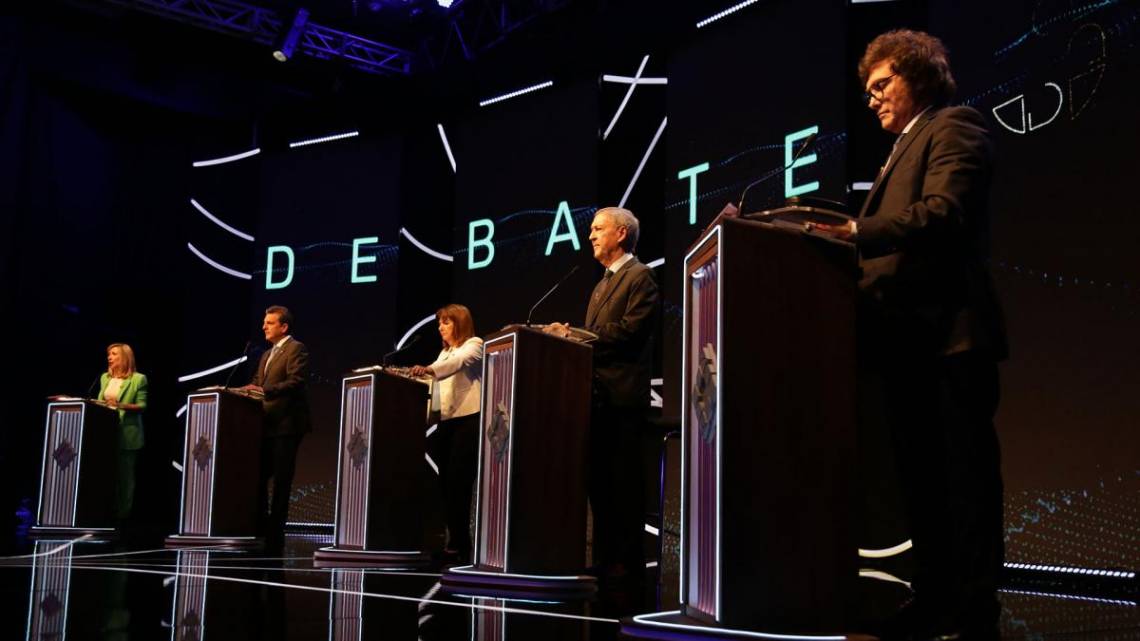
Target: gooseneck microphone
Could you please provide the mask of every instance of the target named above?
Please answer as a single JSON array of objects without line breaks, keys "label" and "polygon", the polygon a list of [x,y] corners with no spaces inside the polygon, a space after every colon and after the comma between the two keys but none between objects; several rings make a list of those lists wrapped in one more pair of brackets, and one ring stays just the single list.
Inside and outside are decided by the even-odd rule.
[{"label": "gooseneck microphone", "polygon": [[531,319],[534,312],[542,302],[543,302],[567,280],[580,268],[576,265],[552,287],[530,308],[525,324],[527,326],[531,326]]},{"label": "gooseneck microphone", "polygon": [[421,336],[415,333],[402,347],[398,347],[392,351],[384,355],[381,362],[382,366],[387,366],[391,357],[408,349],[417,343]]},{"label": "gooseneck microphone", "polygon": [[87,389],[85,397],[89,399],[102,400],[100,399],[96,399],[92,395],[93,391],[97,388],[101,380],[101,374],[95,378]]},{"label": "gooseneck microphone", "polygon": [[803,143],[787,164],[779,170],[768,174],[754,181],[745,187],[738,202],[739,202],[738,208],[740,215],[744,215],[745,211],[743,207],[746,196],[749,190],[755,186],[764,182],[775,176],[783,174],[795,164],[814,143],[818,137],[818,133],[812,133],[805,138]]},{"label": "gooseneck microphone", "polygon": [[252,340],[247,340],[247,341],[241,355],[229,372],[223,386],[224,387],[228,388],[232,378],[237,369],[243,361],[243,358],[247,355],[248,351],[252,344]]}]

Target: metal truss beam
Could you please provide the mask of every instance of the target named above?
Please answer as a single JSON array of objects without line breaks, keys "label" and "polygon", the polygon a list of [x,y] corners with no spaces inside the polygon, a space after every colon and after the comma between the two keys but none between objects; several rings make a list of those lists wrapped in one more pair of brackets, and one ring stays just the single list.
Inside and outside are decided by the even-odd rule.
[{"label": "metal truss beam", "polygon": [[[289,24],[273,11],[232,0],[104,0],[108,3],[153,14],[162,17],[271,46],[282,29]],[[411,74],[414,54],[408,51],[309,22],[297,49],[306,55],[323,60],[342,60],[353,67],[366,72],[384,75],[407,75]]]},{"label": "metal truss beam", "polygon": [[443,36],[425,41],[422,54],[428,64],[435,69],[441,66],[452,56],[459,55],[469,61],[501,42],[510,34],[538,17],[569,5],[571,0],[487,0],[474,7],[465,3],[449,18]]}]

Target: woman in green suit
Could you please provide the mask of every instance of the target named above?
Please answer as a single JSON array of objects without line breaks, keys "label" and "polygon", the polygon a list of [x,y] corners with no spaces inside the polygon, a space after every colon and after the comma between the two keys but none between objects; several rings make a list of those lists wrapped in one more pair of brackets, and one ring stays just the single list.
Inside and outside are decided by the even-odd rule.
[{"label": "woman in green suit", "polygon": [[116,498],[117,515],[120,520],[127,518],[131,512],[135,485],[135,466],[137,453],[144,443],[142,414],[147,405],[147,377],[136,371],[134,352],[128,344],[114,343],[106,348],[108,369],[101,377],[98,399],[110,407],[118,410],[120,420],[119,443],[120,452]]}]

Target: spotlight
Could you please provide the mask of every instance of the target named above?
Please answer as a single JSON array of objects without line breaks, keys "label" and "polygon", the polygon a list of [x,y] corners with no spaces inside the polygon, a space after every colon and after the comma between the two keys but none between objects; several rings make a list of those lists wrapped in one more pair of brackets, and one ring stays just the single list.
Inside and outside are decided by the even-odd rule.
[{"label": "spotlight", "polygon": [[272,54],[275,59],[280,62],[285,62],[290,59],[299,41],[305,30],[309,16],[309,11],[299,7],[294,15],[292,23],[288,30],[282,29],[277,38]]}]

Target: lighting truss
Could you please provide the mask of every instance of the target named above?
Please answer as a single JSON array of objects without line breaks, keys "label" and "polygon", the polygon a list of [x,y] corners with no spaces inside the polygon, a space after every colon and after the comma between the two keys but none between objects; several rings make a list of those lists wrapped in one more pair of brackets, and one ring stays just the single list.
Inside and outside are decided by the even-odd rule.
[{"label": "lighting truss", "polygon": [[[111,4],[138,10],[169,19],[271,46],[281,30],[288,27],[287,21],[271,10],[246,4],[237,0],[104,0]],[[407,75],[411,74],[414,53],[310,22],[307,26],[297,48],[308,56],[323,60],[342,60],[354,68],[371,73],[385,75]]]},{"label": "lighting truss", "polygon": [[434,68],[442,66],[449,58],[457,53],[469,61],[501,42],[511,33],[541,16],[563,8],[570,4],[570,0],[488,0],[474,5],[465,3],[457,9],[453,9],[442,35],[425,41],[422,54],[427,64]]}]

